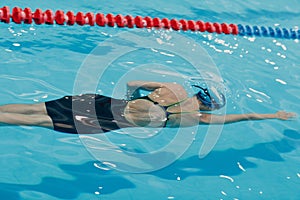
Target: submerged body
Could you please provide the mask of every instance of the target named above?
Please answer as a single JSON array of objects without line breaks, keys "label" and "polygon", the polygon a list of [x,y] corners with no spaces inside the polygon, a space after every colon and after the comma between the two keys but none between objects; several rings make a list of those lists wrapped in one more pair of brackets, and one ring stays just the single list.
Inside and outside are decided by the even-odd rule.
[{"label": "submerged body", "polygon": [[[167,87],[160,87],[148,96],[141,97],[130,100],[118,99],[96,94],[85,94],[73,96],[67,96],[53,101],[45,102],[45,108],[48,116],[51,118],[54,130],[62,132],[73,133],[88,134],[106,132],[118,129],[132,127],[163,127],[168,126],[173,127],[177,127],[181,124],[186,126],[198,124],[200,114],[198,111],[199,105],[191,106],[190,100],[188,98],[184,89],[179,84],[169,84],[168,82]],[[169,95],[171,91],[177,91],[173,95]],[[177,97],[176,94],[182,94]],[[181,116],[185,114],[185,118]],[[193,121],[191,118],[193,115]]]},{"label": "submerged body", "polygon": [[174,83],[132,81],[127,84],[128,90],[128,96],[132,96],[139,89],[149,90],[151,93],[147,96],[143,97],[131,98],[129,100],[117,99],[101,95],[93,94],[87,94],[72,96],[66,96],[55,100],[37,104],[12,104],[0,106],[0,122],[13,125],[26,125],[47,127],[61,132],[81,134],[87,134],[100,133],[123,128],[134,127],[165,127],[194,126],[203,123],[230,123],[245,120],[277,119],[286,120],[296,115],[282,111],[272,114],[258,114],[254,113],[246,114],[216,115],[201,112],[202,110],[209,111],[220,108],[224,103],[221,105],[204,89],[196,95],[188,97],[187,93],[181,85]]}]

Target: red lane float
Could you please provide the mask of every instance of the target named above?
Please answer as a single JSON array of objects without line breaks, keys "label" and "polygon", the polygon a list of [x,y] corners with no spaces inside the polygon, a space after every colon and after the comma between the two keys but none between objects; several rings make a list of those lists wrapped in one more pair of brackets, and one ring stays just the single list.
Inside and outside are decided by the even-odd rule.
[{"label": "red lane float", "polygon": [[239,33],[238,26],[234,24],[230,24],[222,23],[223,24],[191,20],[179,19],[181,20],[164,18],[162,19],[155,17],[156,18],[137,16],[133,17],[129,15],[123,16],[119,14],[115,16],[110,13],[106,15],[102,13],[96,13],[96,14],[89,12],[87,13],[79,12],[75,14],[71,11],[69,11],[65,14],[62,10],[58,10],[54,12],[49,9],[43,12],[41,9],[36,9],[33,13],[30,8],[26,8],[23,10],[18,7],[14,7],[11,14],[8,6],[4,6],[3,8],[0,8],[0,21],[5,23],[9,23],[11,21],[17,24],[22,24],[20,23],[29,24],[34,23],[38,25],[45,24],[52,25],[55,23],[59,25],[71,25],[77,24],[81,26],[87,25],[92,26],[97,25],[103,27],[105,26],[114,27],[116,26],[121,28],[125,27],[130,28],[158,28],[171,29],[177,31],[181,30],[184,31],[196,31],[223,34],[221,33],[237,35]]}]

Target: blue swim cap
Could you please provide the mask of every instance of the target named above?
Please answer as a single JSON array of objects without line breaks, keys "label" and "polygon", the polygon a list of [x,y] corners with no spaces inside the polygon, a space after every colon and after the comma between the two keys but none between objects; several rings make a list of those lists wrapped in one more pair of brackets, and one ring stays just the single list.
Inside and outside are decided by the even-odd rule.
[{"label": "blue swim cap", "polygon": [[201,101],[203,104],[204,105],[212,109],[219,109],[226,105],[226,101],[225,96],[215,88],[213,86],[210,90],[210,91],[206,88],[202,88],[202,87],[195,85],[191,85],[200,89],[200,90],[196,95],[197,99]]}]

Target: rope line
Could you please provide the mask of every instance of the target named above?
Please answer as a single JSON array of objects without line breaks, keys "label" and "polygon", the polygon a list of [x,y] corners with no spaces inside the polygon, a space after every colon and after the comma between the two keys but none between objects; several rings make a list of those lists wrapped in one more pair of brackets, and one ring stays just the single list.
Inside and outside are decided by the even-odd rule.
[{"label": "rope line", "polygon": [[235,24],[204,22],[200,20],[196,21],[182,19],[178,20],[165,18],[161,19],[157,17],[153,18],[146,16],[147,17],[137,16],[133,17],[130,15],[124,16],[120,14],[115,16],[110,13],[106,15],[102,13],[98,13],[86,12],[88,13],[78,12],[75,14],[71,11],[65,12],[61,10],[57,10],[55,13],[51,10],[42,11],[41,9],[36,9],[33,13],[29,7],[23,10],[18,7],[14,7],[11,14],[8,6],[4,6],[3,8],[0,8],[0,21],[6,23],[10,23],[11,21],[17,24],[30,24],[34,23],[38,25],[45,24],[51,25],[55,24],[62,25],[67,25],[71,26],[76,24],[81,26],[85,25],[105,27],[103,26],[125,28],[123,27],[132,28],[158,28],[171,29],[177,31],[181,30],[184,31],[196,31],[223,34],[227,34],[245,36],[255,36],[268,37],[292,39],[300,39],[300,30],[294,29],[293,28],[289,29],[277,27],[251,26],[247,25]]}]

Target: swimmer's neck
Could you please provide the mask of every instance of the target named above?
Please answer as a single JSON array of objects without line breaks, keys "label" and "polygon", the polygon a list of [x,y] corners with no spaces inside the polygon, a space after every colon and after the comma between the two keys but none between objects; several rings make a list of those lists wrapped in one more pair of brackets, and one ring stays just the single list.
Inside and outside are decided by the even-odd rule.
[{"label": "swimmer's neck", "polygon": [[196,111],[194,110],[199,110],[199,107],[201,103],[199,101],[196,96],[191,96],[193,97],[189,97],[182,101],[175,104],[180,105],[181,109],[185,110]]}]

